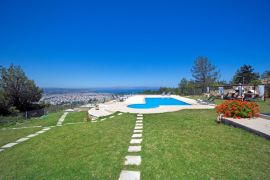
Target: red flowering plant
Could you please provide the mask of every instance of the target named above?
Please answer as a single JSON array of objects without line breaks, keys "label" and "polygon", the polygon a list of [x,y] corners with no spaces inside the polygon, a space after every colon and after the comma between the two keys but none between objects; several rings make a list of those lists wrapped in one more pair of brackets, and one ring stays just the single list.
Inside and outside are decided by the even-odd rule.
[{"label": "red flowering plant", "polygon": [[259,115],[259,107],[256,103],[252,102],[243,101],[237,100],[228,100],[221,104],[216,107],[216,111],[219,115],[223,115],[225,117],[230,117],[239,119],[242,118],[247,118],[258,117]]}]

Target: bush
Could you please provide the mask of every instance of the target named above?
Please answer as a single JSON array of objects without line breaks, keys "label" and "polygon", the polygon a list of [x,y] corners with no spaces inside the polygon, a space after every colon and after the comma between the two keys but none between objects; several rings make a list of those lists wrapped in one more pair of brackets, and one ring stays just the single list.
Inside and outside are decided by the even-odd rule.
[{"label": "bush", "polygon": [[242,118],[247,118],[258,117],[259,115],[259,108],[257,104],[253,102],[242,101],[236,100],[228,100],[230,101],[226,101],[220,105],[219,105],[216,107],[216,111],[219,115],[223,114],[225,118],[226,117],[230,117],[239,119]]}]

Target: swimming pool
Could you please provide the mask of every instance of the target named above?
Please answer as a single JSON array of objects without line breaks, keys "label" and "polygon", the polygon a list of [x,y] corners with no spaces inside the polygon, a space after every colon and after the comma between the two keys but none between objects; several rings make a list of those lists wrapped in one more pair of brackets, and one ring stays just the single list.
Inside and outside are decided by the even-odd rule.
[{"label": "swimming pool", "polygon": [[187,103],[173,98],[145,98],[145,104],[134,104],[128,105],[129,108],[138,109],[145,109],[158,108],[160,106],[171,106],[178,105],[176,106],[183,105],[181,106],[191,105]]}]

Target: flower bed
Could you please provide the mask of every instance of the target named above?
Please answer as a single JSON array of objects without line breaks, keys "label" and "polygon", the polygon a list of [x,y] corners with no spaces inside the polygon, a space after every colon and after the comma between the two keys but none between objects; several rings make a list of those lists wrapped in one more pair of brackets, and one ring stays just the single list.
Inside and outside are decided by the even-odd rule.
[{"label": "flower bed", "polygon": [[221,104],[216,107],[216,111],[219,115],[223,115],[225,117],[230,117],[239,119],[242,118],[247,118],[258,117],[259,115],[259,108],[257,104],[253,102],[242,101],[236,100],[228,100]]}]

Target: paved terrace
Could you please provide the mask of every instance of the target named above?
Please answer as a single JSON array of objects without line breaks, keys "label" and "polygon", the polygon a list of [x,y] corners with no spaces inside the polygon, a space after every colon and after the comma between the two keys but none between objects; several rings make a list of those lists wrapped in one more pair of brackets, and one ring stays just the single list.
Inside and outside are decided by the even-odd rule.
[{"label": "paved terrace", "polygon": [[230,125],[244,129],[248,131],[256,134],[270,140],[270,120],[265,119],[261,118],[242,119],[225,118],[223,118],[222,121],[226,124]]},{"label": "paved terrace", "polygon": [[[185,109],[214,109],[215,106],[211,105],[203,105],[199,104],[196,100],[191,99],[180,96],[174,95],[169,96],[155,95],[136,95],[131,97],[130,97],[124,102],[110,102],[103,104],[100,105],[100,110],[95,110],[94,108],[90,110],[89,109],[89,114],[93,116],[98,117],[107,116],[116,112],[121,112],[139,114],[151,114],[158,113],[173,112]],[[166,97],[169,98],[174,98],[187,103],[191,105],[179,105],[165,106],[161,106],[157,108],[147,109],[137,109],[129,108],[128,105],[133,104],[141,104],[145,103],[145,98],[152,98],[151,97],[162,98]]]}]

